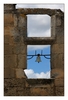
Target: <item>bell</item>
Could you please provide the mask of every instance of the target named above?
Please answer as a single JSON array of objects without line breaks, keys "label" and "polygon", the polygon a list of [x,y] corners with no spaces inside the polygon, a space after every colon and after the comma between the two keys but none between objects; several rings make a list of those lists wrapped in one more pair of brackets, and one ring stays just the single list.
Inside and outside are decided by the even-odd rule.
[{"label": "bell", "polygon": [[40,54],[38,54],[36,60],[36,62],[39,62],[37,63],[41,62]]}]

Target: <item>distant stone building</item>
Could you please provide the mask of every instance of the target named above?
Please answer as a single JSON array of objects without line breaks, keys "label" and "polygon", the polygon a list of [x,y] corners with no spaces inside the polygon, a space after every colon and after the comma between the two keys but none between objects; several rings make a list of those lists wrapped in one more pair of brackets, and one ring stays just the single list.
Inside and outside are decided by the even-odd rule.
[{"label": "distant stone building", "polygon": [[[61,10],[53,9],[45,9],[40,8],[30,9],[15,9],[15,4],[4,4],[4,95],[7,96],[63,96],[64,94],[64,14]],[[27,45],[44,45],[42,44],[47,45],[51,45],[51,79],[27,79],[27,78],[24,72],[24,69],[27,69]],[[51,37],[31,37],[27,37],[27,14],[48,14],[51,18]]]}]

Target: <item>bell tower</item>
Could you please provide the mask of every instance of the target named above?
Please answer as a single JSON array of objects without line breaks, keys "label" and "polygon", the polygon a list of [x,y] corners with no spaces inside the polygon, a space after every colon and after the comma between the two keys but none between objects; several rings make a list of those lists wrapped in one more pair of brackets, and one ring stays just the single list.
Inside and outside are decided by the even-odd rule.
[{"label": "bell tower", "polygon": [[[63,96],[64,94],[64,13],[60,10],[55,9],[37,8],[33,9],[27,8],[19,9],[15,9],[15,4],[4,4],[4,95],[7,96]],[[25,74],[24,71],[24,69],[27,69],[27,45],[51,45],[51,78],[49,79],[28,79]],[[51,18],[51,37],[27,37],[27,15],[29,14],[48,14]],[[36,60],[40,65],[39,61],[40,62],[41,61],[39,53]]]}]

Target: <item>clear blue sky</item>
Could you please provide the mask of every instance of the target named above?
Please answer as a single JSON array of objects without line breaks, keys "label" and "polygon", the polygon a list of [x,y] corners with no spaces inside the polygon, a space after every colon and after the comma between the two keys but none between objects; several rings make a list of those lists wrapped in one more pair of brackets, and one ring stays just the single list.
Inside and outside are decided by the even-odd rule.
[{"label": "clear blue sky", "polygon": [[[27,60],[27,69],[34,69],[32,70],[36,73],[47,72],[50,70],[50,59],[47,59],[42,56],[41,59],[42,62],[38,63],[39,62],[35,62],[36,58],[36,55],[35,57],[31,58],[33,59]],[[43,54],[50,54],[50,46],[43,48],[42,51],[43,49]],[[35,54],[35,50],[29,50],[27,45],[27,52],[28,56],[30,54],[34,55],[32,54]],[[38,49],[36,50],[38,54],[39,52],[41,55],[41,49]],[[35,46],[35,45],[34,44],[34,46]]]}]

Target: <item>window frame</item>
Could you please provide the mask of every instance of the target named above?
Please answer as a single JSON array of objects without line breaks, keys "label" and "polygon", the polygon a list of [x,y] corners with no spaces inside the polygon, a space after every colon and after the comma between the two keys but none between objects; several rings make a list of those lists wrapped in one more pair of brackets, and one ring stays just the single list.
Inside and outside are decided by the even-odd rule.
[{"label": "window frame", "polygon": [[[56,11],[55,10],[45,9],[40,8],[34,9],[36,8],[32,9],[31,8],[29,9],[20,9],[20,14],[23,14],[25,19],[25,31],[23,31],[24,35],[23,36],[24,43],[26,46],[29,45],[51,45],[51,47],[54,42],[56,37],[56,30],[55,32],[56,28]],[[46,14],[50,16],[51,18],[51,37],[27,37],[27,15],[30,14]],[[17,11],[18,14],[19,10],[18,12],[19,8]],[[52,60],[51,62],[50,66],[51,64],[52,65]],[[27,65],[26,63],[26,67],[27,69]],[[51,70],[52,70],[52,66],[51,66]],[[50,47],[50,49],[51,49],[51,48]],[[52,51],[51,50],[51,52],[52,52]],[[52,57],[52,54],[51,55]]]}]

